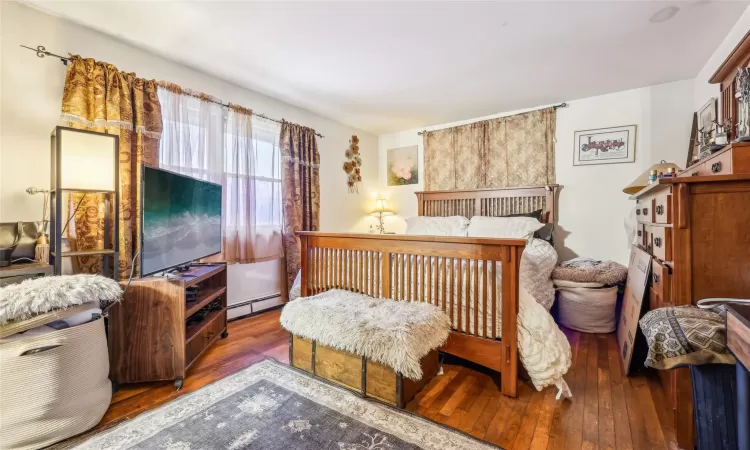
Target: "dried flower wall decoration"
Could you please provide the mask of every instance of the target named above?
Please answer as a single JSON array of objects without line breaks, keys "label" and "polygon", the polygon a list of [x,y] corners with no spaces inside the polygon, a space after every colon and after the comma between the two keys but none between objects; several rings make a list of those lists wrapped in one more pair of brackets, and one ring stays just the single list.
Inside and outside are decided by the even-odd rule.
[{"label": "dried flower wall decoration", "polygon": [[362,180],[361,172],[362,160],[359,151],[359,138],[354,134],[350,140],[350,144],[345,153],[347,160],[343,165],[343,168],[347,175],[347,183],[350,193],[358,193],[358,185]]}]

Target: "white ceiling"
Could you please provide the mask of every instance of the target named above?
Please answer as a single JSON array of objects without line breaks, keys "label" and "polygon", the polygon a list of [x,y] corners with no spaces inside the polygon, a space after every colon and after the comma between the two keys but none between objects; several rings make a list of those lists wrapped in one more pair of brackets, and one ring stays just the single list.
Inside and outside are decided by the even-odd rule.
[{"label": "white ceiling", "polygon": [[[747,2],[576,2],[568,1],[546,2],[323,2],[151,1],[99,1],[94,8],[91,1],[29,1],[36,6],[197,69],[355,127],[378,134],[472,118],[507,111],[694,77],[747,6]],[[674,4],[681,8],[671,20],[655,24],[649,20],[657,11]]]}]

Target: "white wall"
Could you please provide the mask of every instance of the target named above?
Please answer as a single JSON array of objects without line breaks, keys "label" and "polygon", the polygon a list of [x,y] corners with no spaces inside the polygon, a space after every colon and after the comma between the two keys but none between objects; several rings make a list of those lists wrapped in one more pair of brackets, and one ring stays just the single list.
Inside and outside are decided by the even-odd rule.
[{"label": "white wall", "polygon": [[[686,158],[693,108],[693,80],[676,82],[571,101],[568,107],[557,110],[556,159],[556,182],[562,186],[558,208],[557,246],[561,259],[568,259],[576,255],[617,261],[626,264],[629,256],[629,247],[624,228],[624,220],[634,204],[621,189],[651,165],[663,159],[683,166]],[[581,130],[637,124],[636,163],[573,167],[573,132]],[[389,231],[403,232],[405,225],[401,218],[417,215],[415,191],[423,190],[422,184],[405,187],[386,187],[386,151],[391,148],[413,145],[419,145],[420,160],[423,160],[422,137],[417,135],[417,129],[379,137],[381,195],[388,198],[399,214],[386,223]],[[427,129],[436,129],[489,118],[483,117],[456,123],[437,125]],[[514,111],[491,116],[498,117],[523,112]],[[424,175],[420,169],[420,181]]]},{"label": "white wall", "polygon": [[[111,63],[124,71],[134,72],[140,77],[172,81],[182,86],[207,93],[229,102],[240,104],[275,118],[282,118],[314,128],[326,137],[318,140],[321,157],[321,229],[325,231],[365,230],[368,222],[363,218],[367,208],[364,195],[348,194],[345,174],[341,167],[350,136],[359,135],[363,161],[363,181],[361,191],[366,192],[377,184],[377,139],[374,135],[352,128],[266,96],[153,55],[104,35],[17,3],[3,1],[1,14],[0,119],[0,222],[23,220],[38,220],[42,206],[40,196],[30,196],[23,191],[29,186],[49,186],[49,134],[58,122],[66,66],[51,58],[39,59],[33,52],[19,47],[43,45],[51,52],[64,55],[69,52]],[[260,296],[279,289],[279,262],[273,262],[253,268],[232,267],[230,271],[230,301],[239,301]]]},{"label": "white wall", "polygon": [[695,78],[694,83],[694,101],[693,106],[696,111],[701,107],[712,97],[719,97],[719,85],[715,84],[709,84],[708,81],[731,52],[742,39],[750,29],[750,7],[748,7],[741,16],[722,42],[715,51]]}]

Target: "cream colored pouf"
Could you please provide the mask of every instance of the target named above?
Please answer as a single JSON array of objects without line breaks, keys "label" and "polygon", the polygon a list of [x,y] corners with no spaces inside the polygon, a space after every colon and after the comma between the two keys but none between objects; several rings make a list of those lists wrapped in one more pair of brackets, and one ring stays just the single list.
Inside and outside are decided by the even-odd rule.
[{"label": "cream colored pouf", "polygon": [[561,325],[576,330],[589,333],[609,333],[616,330],[616,319],[617,287],[601,288],[573,287],[566,287],[558,286],[559,296],[559,321]]},{"label": "cream colored pouf", "polygon": [[112,392],[111,384],[108,378],[109,366],[107,345],[103,318],[73,327],[15,341],[0,344],[0,449],[37,449],[86,431],[99,423],[110,403]]}]

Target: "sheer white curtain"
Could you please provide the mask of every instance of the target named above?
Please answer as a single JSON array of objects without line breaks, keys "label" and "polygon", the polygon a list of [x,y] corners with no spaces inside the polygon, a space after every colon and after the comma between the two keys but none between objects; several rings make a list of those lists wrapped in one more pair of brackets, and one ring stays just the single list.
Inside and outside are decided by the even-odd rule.
[{"label": "sheer white curtain", "polygon": [[281,229],[281,210],[279,152],[278,142],[280,133],[280,126],[271,121],[253,118],[251,111],[231,105],[228,111],[224,147],[224,205],[223,209],[225,229],[224,253],[227,260],[243,262],[260,261],[279,258],[282,252]]},{"label": "sheer white curtain", "polygon": [[212,102],[210,97],[202,95],[171,85],[167,88],[159,87],[158,94],[162,107],[162,117],[164,136],[160,141],[159,158],[159,166],[165,169],[212,182],[221,183],[224,165],[223,145],[224,137],[224,111],[221,105]]},{"label": "sheer white curtain", "polygon": [[282,254],[281,233],[281,213],[279,154],[278,141],[281,127],[273,122],[262,120],[256,123],[250,110],[234,105],[227,108],[212,102],[210,97],[185,90],[173,85],[167,85],[159,89],[158,93],[162,107],[163,132],[159,157],[160,167],[187,175],[223,184],[222,220],[223,254],[210,259],[238,263],[249,263],[279,258]]}]

